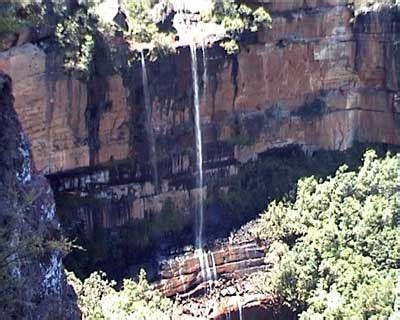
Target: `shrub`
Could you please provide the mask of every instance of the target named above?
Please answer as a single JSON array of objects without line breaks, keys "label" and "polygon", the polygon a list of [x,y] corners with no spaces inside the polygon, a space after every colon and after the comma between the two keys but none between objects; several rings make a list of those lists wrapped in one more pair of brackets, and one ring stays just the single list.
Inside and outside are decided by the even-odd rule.
[{"label": "shrub", "polygon": [[[313,177],[300,180],[297,186],[297,195],[293,201],[273,202],[261,216],[258,231],[259,236],[275,242],[286,243],[287,250],[280,251],[280,257],[273,268],[264,289],[278,296],[284,304],[299,312],[301,319],[322,319],[387,318],[392,314],[395,297],[396,263],[400,243],[396,227],[396,215],[399,209],[396,196],[398,161],[395,157],[388,155],[383,159],[378,159],[374,151],[367,151],[364,157],[364,161],[358,172],[348,172],[346,165],[339,168],[335,176],[324,181],[319,181]],[[270,254],[274,254],[272,249],[282,247],[272,245]]]},{"label": "shrub", "polygon": [[130,33],[134,41],[138,43],[150,43],[155,35],[158,31],[158,29],[154,22],[151,20],[151,16],[150,12],[151,8],[151,2],[146,0],[133,1],[125,0],[124,3],[124,7],[128,15],[128,23],[130,27]]},{"label": "shrub", "polygon": [[12,2],[7,1],[0,3],[0,42],[20,32],[23,28],[28,27],[32,27],[37,26],[40,22],[43,16],[44,12],[42,6],[35,2],[26,1]]},{"label": "shrub", "polygon": [[258,31],[260,27],[269,28],[271,27],[271,18],[264,8],[260,7],[254,10],[243,4],[240,5],[236,4],[234,0],[214,0],[213,21],[219,24],[222,24],[229,39],[222,42],[221,46],[226,50],[228,54],[235,54],[239,52],[239,47],[237,42],[241,40],[242,34],[246,32],[254,32]]},{"label": "shrub", "polygon": [[56,39],[59,47],[63,49],[64,57],[64,67],[68,70],[75,70],[81,72],[87,77],[89,73],[93,55],[95,41],[94,33],[95,35],[96,25],[97,21],[95,17],[88,13],[85,8],[81,8],[75,12],[75,13],[58,23],[56,29]]},{"label": "shrub", "polygon": [[149,53],[150,60],[153,61],[162,56],[176,52],[173,46],[173,37],[171,33],[167,33],[161,32],[155,23],[152,19],[152,13],[151,11],[153,2],[149,0],[130,1],[126,0],[124,4],[125,11],[128,13],[128,25],[130,26],[129,35],[133,41],[134,47],[143,48],[145,44],[150,44],[151,49]]},{"label": "shrub", "polygon": [[254,11],[253,14],[254,19],[257,25],[263,25],[264,28],[269,29],[271,28],[272,20],[270,16],[265,10],[264,8],[260,7]]},{"label": "shrub", "polygon": [[107,280],[105,273],[101,272],[95,272],[82,282],[71,272],[67,272],[68,281],[74,289],[78,297],[78,305],[82,313],[83,319],[130,319],[157,320],[170,319],[172,307],[171,301],[160,294],[157,290],[153,290],[146,280],[146,272],[142,269],[139,274],[137,283],[131,279],[125,279],[121,290],[117,291],[115,288],[115,282]]}]

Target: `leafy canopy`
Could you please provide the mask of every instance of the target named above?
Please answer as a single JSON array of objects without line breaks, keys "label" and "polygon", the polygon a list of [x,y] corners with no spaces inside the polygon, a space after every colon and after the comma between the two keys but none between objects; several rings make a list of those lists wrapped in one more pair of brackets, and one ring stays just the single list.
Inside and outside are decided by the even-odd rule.
[{"label": "leafy canopy", "polygon": [[375,319],[388,318],[393,312],[395,296],[396,270],[396,260],[399,255],[399,239],[396,227],[396,215],[399,209],[399,204],[396,200],[396,189],[398,181],[399,158],[388,155],[383,159],[378,159],[375,151],[366,151],[363,163],[358,172],[348,172],[346,166],[340,167],[334,177],[330,177],[325,181],[318,181],[313,177],[306,178],[298,182],[297,195],[294,201],[273,202],[262,215],[258,227],[258,236],[272,241],[267,258],[274,265],[268,277],[264,277],[263,289],[281,298],[283,304],[287,305],[300,314],[300,319]]}]

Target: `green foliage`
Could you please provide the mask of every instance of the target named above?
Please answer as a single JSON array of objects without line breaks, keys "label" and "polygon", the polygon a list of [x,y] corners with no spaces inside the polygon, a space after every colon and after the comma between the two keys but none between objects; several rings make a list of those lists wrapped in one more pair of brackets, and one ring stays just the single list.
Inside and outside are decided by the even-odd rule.
[{"label": "green foliage", "polygon": [[265,28],[266,28],[270,29],[272,26],[272,21],[271,17],[265,9],[261,7],[260,7],[254,11],[253,14],[254,21],[257,26],[261,25]]},{"label": "green foliage", "polygon": [[138,43],[150,43],[155,34],[158,32],[158,29],[154,22],[151,19],[150,11],[151,7],[150,1],[146,0],[133,1],[125,0],[124,3],[124,7],[128,14],[128,22],[133,40]]},{"label": "green foliage", "polygon": [[130,36],[133,42],[134,47],[141,49],[148,46],[147,44],[150,44],[149,56],[151,61],[155,61],[159,57],[170,54],[175,52],[175,48],[173,46],[173,34],[161,32],[152,19],[151,9],[154,4],[153,1],[147,0],[132,1],[126,0],[123,2],[125,10],[128,14],[128,23],[130,27]]},{"label": "green foliage", "polygon": [[170,319],[172,304],[170,300],[162,296],[157,290],[153,290],[146,280],[146,272],[142,269],[139,274],[137,283],[131,279],[125,279],[121,290],[117,291],[115,288],[115,282],[107,280],[106,275],[102,272],[95,272],[82,282],[72,273],[67,272],[68,280],[74,289],[78,297],[78,305],[82,313],[83,318],[88,320],[101,319],[111,320],[118,319],[130,319],[157,320]]},{"label": "green foliage", "polygon": [[[47,256],[49,252],[59,252],[66,253],[70,251],[72,244],[63,238],[49,240],[47,234],[38,234],[36,229],[37,221],[30,221],[29,212],[36,204],[36,200],[42,195],[35,192],[26,193],[14,190],[10,187],[7,191],[0,188],[0,194],[3,195],[2,201],[12,204],[9,211],[0,213],[0,313],[3,319],[13,319],[18,310],[27,301],[22,301],[18,300],[19,292],[26,284],[24,281],[24,275],[20,276],[21,267],[33,264],[39,264],[43,258]],[[22,218],[25,225],[32,225],[36,228],[21,230]],[[4,197],[5,194],[9,195],[6,200]]]},{"label": "green foliage", "polygon": [[226,40],[222,42],[221,42],[220,46],[227,52],[227,54],[231,55],[238,54],[240,50],[238,43],[235,40],[231,39],[230,40]]},{"label": "green foliage", "polygon": [[281,298],[283,303],[300,313],[301,319],[356,319],[387,318],[392,314],[395,296],[396,264],[400,244],[396,227],[396,215],[400,207],[396,200],[396,192],[399,162],[396,157],[388,155],[383,159],[379,159],[374,151],[365,152],[363,164],[357,172],[348,171],[347,165],[338,169],[335,176],[324,181],[311,177],[298,181],[296,198],[292,201],[273,202],[261,216],[258,229],[259,236],[273,241],[268,254],[279,258],[274,260],[274,266],[264,284],[264,289]]},{"label": "green foliage", "polygon": [[93,56],[95,41],[95,34],[97,21],[95,17],[87,12],[86,8],[81,8],[75,12],[75,13],[58,23],[56,29],[56,39],[59,47],[63,49],[64,57],[64,67],[68,70],[75,70],[81,72],[86,76],[88,76]]},{"label": "green foliage", "polygon": [[44,12],[42,7],[37,3],[29,1],[6,1],[1,3],[0,4],[0,41],[12,38],[15,34],[20,32],[23,28],[37,26],[41,20]]},{"label": "green foliage", "polygon": [[66,273],[68,282],[72,287],[77,295],[78,298],[77,303],[80,310],[84,319],[90,320],[99,319],[104,319],[102,306],[101,303],[101,299],[109,295],[114,293],[115,282],[107,280],[105,273],[101,272],[94,272],[86,279],[83,282],[74,275],[74,273],[66,271]]},{"label": "green foliage", "polygon": [[246,32],[256,32],[262,27],[267,29],[271,28],[271,17],[263,7],[259,7],[255,10],[244,4],[238,4],[233,0],[215,0],[214,3],[213,18],[214,22],[223,25],[229,39],[222,42],[221,46],[226,50],[228,54],[236,54],[240,51],[237,42],[241,40],[242,34]]}]

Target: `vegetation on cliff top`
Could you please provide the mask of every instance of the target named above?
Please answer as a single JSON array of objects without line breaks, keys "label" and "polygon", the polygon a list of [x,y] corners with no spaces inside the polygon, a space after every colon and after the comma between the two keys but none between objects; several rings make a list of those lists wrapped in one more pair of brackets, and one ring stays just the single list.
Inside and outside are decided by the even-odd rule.
[{"label": "vegetation on cliff top", "polygon": [[[160,21],[164,21],[165,17],[161,17],[156,14],[161,8],[155,9],[156,4],[162,7],[161,12],[171,9],[173,13],[172,4],[168,1],[157,1],[145,0],[133,1],[125,0],[121,2],[121,9],[113,21],[106,21],[100,17],[98,9],[103,1],[53,1],[52,6],[45,2],[42,6],[39,2],[21,1],[4,2],[0,4],[0,48],[12,46],[16,41],[18,33],[25,27],[34,27],[37,34],[41,33],[39,25],[48,31],[53,28],[56,41],[64,56],[64,66],[67,71],[78,71],[85,79],[90,75],[95,45],[98,37],[104,37],[108,38],[122,35],[132,46],[133,51],[140,51],[146,48],[150,59],[154,60],[161,56],[174,53],[178,38],[172,23],[166,28],[160,26]],[[254,10],[243,4],[239,5],[233,0],[213,0],[213,8],[211,12],[195,19],[211,22],[224,27],[227,38],[220,44],[230,55],[239,52],[238,41],[242,40],[242,35],[250,32],[254,32],[263,27],[270,28],[271,24],[271,18],[264,8],[260,7]]]},{"label": "vegetation on cliff top", "polygon": [[2,50],[6,47],[13,44],[16,39],[16,35],[24,28],[37,26],[43,17],[43,8],[38,3],[25,0],[26,1],[6,1],[0,2],[0,50]]},{"label": "vegetation on cliff top", "polygon": [[64,67],[68,70],[75,70],[81,72],[86,76],[90,72],[90,68],[92,60],[95,41],[96,26],[98,21],[96,17],[87,10],[86,8],[82,7],[69,16],[62,20],[57,25],[55,34],[57,42],[64,54]]},{"label": "vegetation on cliff top", "polygon": [[392,314],[395,300],[396,260],[399,255],[399,240],[396,222],[396,217],[400,208],[396,198],[397,193],[399,158],[388,155],[383,159],[379,159],[374,151],[367,151],[364,157],[364,161],[358,172],[347,172],[347,166],[340,167],[334,177],[330,177],[324,181],[311,177],[300,180],[297,186],[297,195],[293,201],[272,202],[262,215],[258,227],[258,233],[261,238],[269,239],[272,243],[266,257],[274,266],[258,285],[262,291],[271,293],[280,298],[281,302],[300,314],[300,319],[386,319]]},{"label": "vegetation on cliff top", "polygon": [[266,10],[261,6],[254,10],[245,4],[238,4],[233,0],[215,0],[211,19],[217,23],[222,24],[226,32],[228,39],[223,41],[221,45],[228,54],[235,54],[240,51],[238,43],[244,34],[250,32],[256,32],[261,28],[270,29],[272,21],[270,16]]},{"label": "vegetation on cliff top", "polygon": [[[271,18],[265,9],[261,6],[254,10],[244,4],[238,4],[233,0],[212,0],[212,10],[208,13],[203,13],[199,19],[206,23],[212,22],[223,26],[228,39],[223,41],[220,45],[230,54],[238,53],[239,49],[238,41],[240,41],[243,34],[247,32],[255,32],[262,28],[271,28]],[[140,47],[144,44],[150,44],[150,57],[154,59],[161,54],[166,54],[174,52],[174,37],[176,30],[172,28],[166,32],[161,30],[152,18],[153,14],[153,6],[158,2],[162,3],[164,7],[168,7],[170,1],[156,1],[142,0],[135,2],[125,0],[124,5],[126,11],[128,15],[129,34],[135,45]]]}]

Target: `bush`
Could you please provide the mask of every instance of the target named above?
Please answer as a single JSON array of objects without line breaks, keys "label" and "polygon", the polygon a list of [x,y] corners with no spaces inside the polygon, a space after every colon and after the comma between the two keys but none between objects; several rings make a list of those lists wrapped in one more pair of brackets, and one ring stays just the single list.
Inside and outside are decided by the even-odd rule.
[{"label": "bush", "polygon": [[227,52],[229,54],[235,54],[239,52],[239,47],[237,42],[241,40],[242,34],[246,32],[254,32],[258,31],[260,27],[267,28],[271,28],[271,23],[272,21],[270,16],[263,7],[259,7],[255,10],[243,4],[240,5],[236,4],[234,0],[215,0],[214,3],[213,18],[214,22],[223,25],[229,40],[224,41],[220,44]]},{"label": "bush", "polygon": [[278,242],[286,244],[286,250],[282,250],[282,246],[272,245],[267,257],[273,253],[273,248],[280,248],[279,258],[272,270],[264,288],[279,297],[283,303],[300,313],[301,319],[352,319],[387,318],[392,314],[395,297],[396,263],[400,243],[396,227],[396,215],[399,209],[396,196],[398,161],[395,157],[388,155],[383,159],[378,159],[374,151],[367,151],[364,157],[364,161],[358,172],[348,172],[346,165],[339,168],[335,176],[322,182],[312,177],[298,181],[295,201],[273,202],[261,216],[258,228],[259,237],[271,240],[273,244]]},{"label": "bush", "polygon": [[68,280],[74,289],[78,297],[78,305],[82,313],[83,319],[107,319],[111,320],[118,319],[125,319],[162,320],[170,319],[172,308],[172,304],[170,300],[162,296],[157,290],[153,290],[146,280],[146,274],[144,270],[141,270],[137,282],[130,279],[125,279],[121,290],[117,291],[115,288],[115,282],[107,280],[106,275],[102,272],[95,272],[82,282],[72,273],[67,272]]},{"label": "bush", "polygon": [[150,12],[151,8],[151,2],[145,0],[133,1],[126,0],[124,3],[124,8],[128,15],[128,23],[130,27],[130,34],[133,40],[137,43],[150,43],[155,35],[158,31],[158,29],[154,22],[151,20],[151,16]]},{"label": "bush", "polygon": [[238,43],[235,40],[231,39],[229,40],[228,40],[221,42],[220,46],[225,50],[228,55],[231,55],[238,54],[240,50]]},{"label": "bush", "polygon": [[90,70],[94,50],[96,25],[97,21],[95,17],[88,13],[85,8],[81,8],[75,12],[75,13],[58,23],[56,29],[56,39],[59,47],[63,49],[64,57],[64,67],[68,70],[75,70],[83,73],[87,77]]},{"label": "bush", "polygon": [[[5,2],[0,3],[0,41],[11,38],[11,36],[21,32],[22,29],[26,27],[32,27],[37,26],[40,22],[43,16],[44,12],[42,7],[37,3],[28,1],[24,1],[14,2],[5,1]],[[2,49],[0,46],[0,50]]]},{"label": "bush", "polygon": [[167,33],[161,32],[155,23],[152,19],[152,13],[151,11],[153,2],[149,0],[130,1],[126,0],[124,3],[124,8],[128,15],[128,25],[130,26],[129,35],[133,41],[134,45],[141,50],[144,46],[144,44],[149,44],[151,48],[149,55],[151,61],[155,61],[159,57],[176,52],[173,46],[173,37],[171,33]]}]

